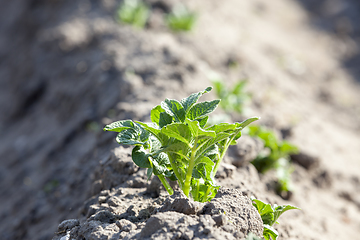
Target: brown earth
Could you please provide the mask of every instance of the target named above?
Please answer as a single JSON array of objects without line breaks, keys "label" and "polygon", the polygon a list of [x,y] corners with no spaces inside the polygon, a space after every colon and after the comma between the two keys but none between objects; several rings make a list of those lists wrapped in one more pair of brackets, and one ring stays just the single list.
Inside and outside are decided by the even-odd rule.
[{"label": "brown earth", "polygon": [[[166,98],[180,99],[211,85],[208,77],[215,72],[225,79],[228,85],[245,78],[249,79],[248,89],[253,95],[250,115],[261,116],[261,122],[277,131],[288,130],[288,140],[299,146],[302,152],[318,159],[318,164],[310,165],[306,163],[312,160],[298,159],[292,176],[295,190],[290,200],[284,200],[275,194],[272,188],[273,175],[259,175],[251,165],[239,166],[237,150],[248,147],[250,156],[255,155],[256,147],[244,137],[228,157],[218,175],[218,183],[224,187],[223,191],[234,191],[242,199],[230,206],[240,206],[249,204],[247,197],[251,195],[272,203],[296,205],[303,210],[285,213],[276,227],[280,234],[279,239],[357,239],[360,232],[360,149],[359,64],[360,6],[356,0],[323,0],[314,2],[305,0],[202,1],[184,1],[186,5],[199,13],[197,23],[193,31],[187,34],[174,34],[165,28],[162,18],[176,1],[154,0],[146,1],[153,9],[146,29],[140,30],[117,23],[113,16],[120,1],[110,0],[93,1],[87,0],[70,1],[2,0],[0,11],[0,173],[0,239],[66,239],[70,232],[81,239],[140,238],[189,238],[242,239],[251,227],[256,228],[256,220],[246,221],[246,228],[236,221],[237,214],[241,220],[241,210],[232,211],[224,218],[215,202],[227,202],[220,197],[215,198],[208,212],[201,205],[189,214],[177,209],[163,190],[159,190],[156,179],[146,182],[145,172],[132,164],[128,148],[119,147],[115,142],[113,134],[101,132],[101,128],[109,122],[123,119],[148,120],[151,108]],[[197,204],[176,195],[186,205]],[[167,204],[171,207],[165,211],[156,211]],[[158,229],[150,229],[150,222],[157,224]],[[65,219],[77,219],[58,226]],[[238,62],[236,67],[229,67],[229,62]],[[234,115],[232,121],[240,121],[241,117]],[[216,97],[210,94],[203,99]]]}]

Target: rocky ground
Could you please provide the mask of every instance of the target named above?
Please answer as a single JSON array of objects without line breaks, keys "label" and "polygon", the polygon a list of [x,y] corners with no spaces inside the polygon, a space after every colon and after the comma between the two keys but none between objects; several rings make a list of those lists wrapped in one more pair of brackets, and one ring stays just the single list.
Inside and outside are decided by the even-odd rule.
[{"label": "rocky ground", "polygon": [[[360,153],[359,60],[359,3],[355,0],[324,0],[320,1],[288,0],[218,1],[214,0],[184,1],[187,6],[198,12],[198,22],[191,33],[175,34],[167,29],[162,19],[176,1],[146,0],[153,10],[145,30],[140,30],[118,23],[114,16],[121,1],[109,0],[48,1],[2,0],[0,11],[0,166],[0,239],[140,239],[241,239],[250,231],[257,233],[263,231],[247,197],[252,195],[271,203],[296,205],[303,210],[285,213],[277,227],[281,239],[357,239],[360,227]],[[273,175],[258,175],[252,164],[238,165],[239,158],[254,156],[259,149],[252,139],[243,136],[236,148],[231,150],[217,176],[217,180],[223,188],[211,203],[198,204],[186,199],[179,192],[170,198],[160,187],[156,177],[147,182],[145,172],[131,163],[130,150],[115,143],[113,134],[100,131],[104,125],[116,120],[129,119],[148,121],[151,108],[166,98],[180,99],[211,85],[208,76],[215,72],[230,85],[240,79],[249,79],[248,90],[253,96],[249,115],[261,116],[261,123],[275,129],[280,134],[281,130],[288,130],[288,140],[299,146],[301,152],[310,156],[310,164],[297,160],[292,178],[295,190],[290,200],[285,200],[275,194],[272,188]],[[240,121],[242,117],[234,115],[232,121]],[[210,94],[203,99],[216,97]]]}]

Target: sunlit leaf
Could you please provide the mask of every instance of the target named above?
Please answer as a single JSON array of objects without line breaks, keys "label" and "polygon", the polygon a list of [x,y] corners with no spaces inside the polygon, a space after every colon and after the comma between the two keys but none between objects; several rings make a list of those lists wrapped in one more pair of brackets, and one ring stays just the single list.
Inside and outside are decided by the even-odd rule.
[{"label": "sunlit leaf", "polygon": [[212,101],[207,101],[198,103],[192,106],[188,112],[186,116],[188,118],[191,120],[199,119],[204,117],[214,111],[220,102],[220,100],[214,100]]},{"label": "sunlit leaf", "polygon": [[176,122],[184,122],[186,113],[181,103],[176,100],[172,99],[165,99],[161,104],[162,109],[164,109],[166,113],[173,117]]}]

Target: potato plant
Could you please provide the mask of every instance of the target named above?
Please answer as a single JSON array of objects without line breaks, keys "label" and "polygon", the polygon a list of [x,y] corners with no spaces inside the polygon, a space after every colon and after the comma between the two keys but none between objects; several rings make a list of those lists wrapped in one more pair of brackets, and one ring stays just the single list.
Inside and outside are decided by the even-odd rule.
[{"label": "potato plant", "polygon": [[273,131],[269,130],[262,126],[254,125],[248,128],[248,134],[252,137],[257,137],[261,139],[264,143],[264,147],[268,149],[270,152],[265,152],[258,155],[254,161],[252,162],[259,172],[264,173],[271,169],[276,169],[279,165],[279,159],[289,159],[289,155],[298,152],[298,148],[294,145],[286,141],[282,141],[278,140],[278,139]]},{"label": "potato plant", "polygon": [[213,84],[216,93],[218,97],[222,99],[220,106],[222,108],[226,111],[224,112],[230,113],[235,112],[240,114],[244,114],[246,111],[245,105],[251,100],[252,95],[244,90],[247,84],[247,80],[242,80],[238,81],[235,85],[228,89],[222,79],[218,77],[211,80]]},{"label": "potato plant", "polygon": [[263,237],[267,240],[276,240],[279,234],[278,233],[273,227],[274,223],[280,224],[277,220],[283,213],[289,210],[294,209],[300,209],[300,208],[290,205],[283,205],[279,206],[275,204],[274,205],[268,204],[260,200],[256,199],[253,196],[251,199],[253,203],[253,206],[255,206],[259,213],[262,219],[264,226]]},{"label": "potato plant", "polygon": [[291,178],[291,173],[293,172],[293,168],[289,160],[290,154],[298,153],[298,148],[294,145],[286,141],[282,141],[278,140],[274,132],[262,126],[254,125],[248,128],[248,134],[253,137],[257,137],[261,139],[264,143],[265,148],[268,150],[261,153],[251,162],[256,168],[260,173],[265,173],[271,169],[275,169],[277,174],[278,181],[278,185],[276,190],[280,196],[285,196],[292,191]]},{"label": "potato plant", "polygon": [[171,13],[166,16],[165,20],[167,24],[170,29],[176,32],[183,31],[191,31],[196,21],[196,14],[188,10],[184,5],[180,4],[178,4],[173,8]]},{"label": "potato plant", "polygon": [[172,99],[166,99],[152,109],[150,118],[152,122],[148,123],[138,121],[126,120],[118,121],[105,126],[104,130],[118,132],[116,139],[119,144],[133,145],[132,156],[134,163],[140,167],[148,169],[147,172],[148,179],[153,174],[159,177],[165,188],[169,194],[173,194],[173,190],[165,178],[173,180],[177,180],[179,186],[187,197],[191,197],[196,201],[204,202],[209,201],[215,196],[219,187],[215,182],[214,177],[223,158],[229,146],[235,144],[237,139],[241,138],[241,130],[249,124],[260,118],[257,117],[250,118],[242,122],[228,123],[221,123],[207,127],[205,127],[210,113],[214,111],[220,102],[220,100],[197,102],[202,95],[209,92],[213,88],[209,87],[202,91],[190,95],[190,96],[179,101]]},{"label": "potato plant", "polygon": [[122,5],[118,8],[117,14],[119,21],[139,28],[144,28],[145,25],[149,16],[149,11],[150,13],[148,6],[140,0],[125,0]]}]

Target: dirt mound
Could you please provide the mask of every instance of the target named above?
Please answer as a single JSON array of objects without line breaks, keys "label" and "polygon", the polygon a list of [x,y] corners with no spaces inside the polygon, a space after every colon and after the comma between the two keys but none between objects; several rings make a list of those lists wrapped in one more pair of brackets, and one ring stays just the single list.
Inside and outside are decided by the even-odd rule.
[{"label": "dirt mound", "polygon": [[[158,197],[151,197],[151,192],[146,187],[151,184],[146,182],[145,171],[135,168],[131,158],[125,154],[129,150],[119,147],[108,161],[102,165],[100,172],[106,172],[104,182],[117,182],[116,188],[111,186],[111,190],[103,190],[98,194],[86,201],[81,211],[83,217],[79,219],[64,220],[58,227],[57,235],[52,239],[59,240],[64,238],[71,239],[90,239],[94,240],[107,239],[211,239],[243,239],[250,231],[262,237],[263,225],[260,216],[248,197],[240,191],[235,189],[221,188],[216,196],[211,202],[205,203],[194,202],[186,197],[183,193],[178,191],[169,197],[164,190]],[[145,179],[142,184],[133,185],[135,179]],[[130,166],[126,168],[119,168],[119,163],[123,166]],[[108,174],[117,171],[116,175]]]}]

